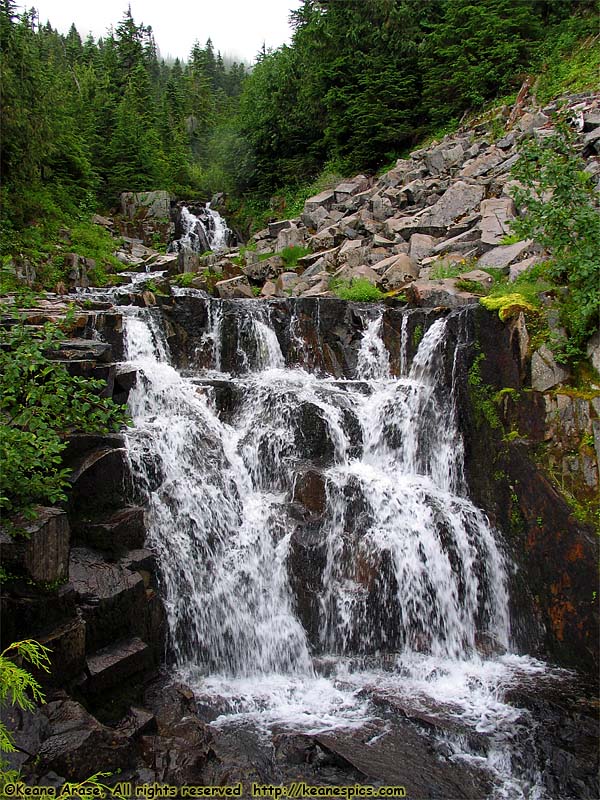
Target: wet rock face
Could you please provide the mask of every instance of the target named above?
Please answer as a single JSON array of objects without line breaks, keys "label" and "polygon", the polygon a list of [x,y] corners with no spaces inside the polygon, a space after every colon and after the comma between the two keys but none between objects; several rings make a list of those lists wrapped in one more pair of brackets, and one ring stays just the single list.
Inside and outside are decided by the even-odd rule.
[{"label": "wet rock face", "polygon": [[[334,298],[275,299],[266,304],[241,300],[217,301],[194,296],[180,296],[163,309],[175,333],[169,341],[176,366],[186,368],[214,368],[217,356],[221,371],[242,375],[256,366],[260,359],[252,319],[261,319],[256,313],[257,308],[262,308],[266,322],[273,327],[286,364],[303,366],[312,371],[348,378],[353,375],[363,331],[374,309],[368,304],[354,304]],[[394,338],[401,333],[401,310],[391,307],[385,310],[385,340],[392,354],[392,369],[397,373],[400,341]],[[425,325],[428,315],[424,312],[413,319],[412,328]],[[218,355],[215,350],[214,340],[216,327],[219,335]]]},{"label": "wet rock face", "polygon": [[[527,389],[531,373],[528,359],[523,359],[518,321],[505,325],[479,309],[469,318],[478,351],[472,351],[459,366],[459,417],[465,441],[465,468],[470,495],[505,535],[512,557],[519,568],[513,577],[511,588],[511,613],[514,620],[513,637],[524,652],[538,652],[542,657],[598,674],[598,613],[595,601],[598,579],[598,540],[592,529],[578,520],[564,498],[550,480],[546,470],[561,449],[561,437],[568,436],[571,444],[592,431],[593,408],[586,400],[579,417],[574,412],[570,434],[568,420],[550,412],[569,405],[565,395],[549,396]],[[468,391],[469,369],[477,352],[485,357],[479,363],[482,381],[493,393],[509,387],[520,393],[515,400],[508,400],[497,408],[506,430],[516,429],[520,434],[518,440],[506,442],[477,421],[473,395]],[[535,458],[544,442],[546,446],[543,461]],[[578,462],[581,480],[585,481],[585,473]],[[590,467],[589,477],[592,482],[596,474]],[[585,457],[588,452],[584,446],[580,453]]]}]

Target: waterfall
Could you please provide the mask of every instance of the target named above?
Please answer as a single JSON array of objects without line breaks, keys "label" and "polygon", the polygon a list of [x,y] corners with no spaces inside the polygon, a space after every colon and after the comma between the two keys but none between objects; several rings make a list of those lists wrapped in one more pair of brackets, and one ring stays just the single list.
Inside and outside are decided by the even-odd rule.
[{"label": "waterfall", "polygon": [[[407,326],[402,324],[401,377],[393,377],[382,335],[382,313],[366,319],[353,379],[339,380],[308,371],[310,360],[295,311],[290,324],[290,353],[307,353],[304,366],[287,367],[266,303],[246,301],[236,317],[235,375],[221,371],[226,329],[222,301],[211,300],[201,347],[207,368],[185,378],[170,364],[168,343],[155,309],[126,309],[126,354],[140,374],[129,401],[134,426],[128,433],[128,452],[136,483],[148,506],[149,545],[156,552],[169,628],[170,650],[178,672],[205,698],[217,697],[224,713],[214,724],[226,725],[238,717],[314,730],[360,724],[374,712],[365,693],[368,687],[395,693],[477,729],[494,731],[485,767],[497,776],[497,797],[527,797],[533,780],[512,776],[509,732],[521,713],[502,701],[500,690],[518,675],[543,673],[540,662],[511,654],[507,561],[499,535],[467,497],[463,473],[463,443],[457,426],[453,384],[444,378],[457,355],[443,319],[429,325],[410,364],[406,353]],[[479,651],[482,640],[493,653],[485,657]],[[310,503],[301,499],[307,485]]]},{"label": "waterfall", "polygon": [[192,213],[185,205],[181,208],[179,221],[182,231],[182,236],[169,244],[169,252],[179,252],[185,250],[197,253],[203,253],[207,251],[220,252],[228,248],[231,237],[231,231],[219,213],[211,208],[208,202],[205,207],[197,215]]}]

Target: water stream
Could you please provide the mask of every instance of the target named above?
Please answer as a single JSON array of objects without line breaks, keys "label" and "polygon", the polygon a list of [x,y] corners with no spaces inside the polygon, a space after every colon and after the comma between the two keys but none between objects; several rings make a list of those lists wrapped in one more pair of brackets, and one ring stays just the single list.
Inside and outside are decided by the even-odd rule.
[{"label": "water stream", "polygon": [[224,218],[207,203],[205,207],[195,215],[185,206],[181,207],[179,223],[182,230],[181,237],[173,241],[169,246],[169,252],[178,252],[182,250],[188,250],[195,253],[202,253],[209,250],[217,253],[226,249],[229,244],[232,232],[228,227]]},{"label": "water stream", "polygon": [[[148,503],[149,546],[156,552],[167,615],[172,659],[181,678],[194,688],[200,700],[217,708],[212,725],[223,728],[249,722],[268,732],[274,724],[309,732],[357,728],[378,716],[377,703],[397,702],[448,723],[444,745],[454,757],[491,774],[496,798],[544,798],[537,771],[520,766],[513,741],[516,732],[532,724],[529,714],[504,700],[506,689],[526,680],[554,680],[553,673],[541,662],[512,652],[508,594],[509,565],[500,536],[467,497],[463,473],[463,445],[457,426],[453,385],[446,385],[444,365],[455,358],[444,318],[432,322],[410,364],[404,324],[399,376],[394,378],[381,333],[382,315],[366,311],[355,376],[343,381],[297,366],[287,366],[266,304],[248,300],[238,327],[239,370],[233,375],[222,371],[222,307],[215,299],[202,345],[211,358],[209,368],[184,377],[170,363],[169,348],[158,309],[125,308],[126,356],[140,372],[129,402],[134,424],[127,437],[130,459],[137,484]],[[476,750],[468,744],[468,730],[485,737],[485,746]],[[229,414],[219,408],[218,391],[227,395]]]}]

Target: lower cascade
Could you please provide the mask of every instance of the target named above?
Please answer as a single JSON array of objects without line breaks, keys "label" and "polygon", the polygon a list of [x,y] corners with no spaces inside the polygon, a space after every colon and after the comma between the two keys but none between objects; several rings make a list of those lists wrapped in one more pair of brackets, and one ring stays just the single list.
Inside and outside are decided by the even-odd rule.
[{"label": "lower cascade", "polygon": [[205,366],[181,373],[173,365],[159,308],[125,308],[126,358],[138,369],[138,382],[129,399],[134,426],[128,433],[128,452],[138,491],[148,504],[149,544],[157,554],[168,621],[170,655],[181,679],[193,688],[199,702],[213,708],[212,725],[223,730],[252,726],[266,735],[276,727],[307,732],[370,731],[373,742],[396,736],[392,713],[436,720],[433,750],[480,776],[489,798],[547,798],[530,737],[532,715],[508,702],[504,694],[520,682],[560,680],[559,671],[513,651],[509,605],[510,563],[500,535],[467,497],[454,391],[458,345],[448,334],[447,318],[431,321],[410,364],[404,336],[398,364],[393,364],[382,337],[383,314],[375,308],[365,309],[354,375],[341,380],[309,366],[305,343],[295,340],[284,358],[268,304],[240,301],[235,375],[224,370],[222,301],[210,300],[209,322],[201,344]]}]

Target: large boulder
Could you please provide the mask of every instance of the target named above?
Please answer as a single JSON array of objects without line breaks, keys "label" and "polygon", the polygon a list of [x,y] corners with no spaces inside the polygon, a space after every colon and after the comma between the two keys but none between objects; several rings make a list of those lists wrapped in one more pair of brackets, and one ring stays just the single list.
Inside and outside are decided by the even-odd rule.
[{"label": "large boulder", "polygon": [[464,151],[461,143],[446,143],[427,151],[425,158],[425,162],[430,173],[436,175],[462,162],[464,158]]},{"label": "large boulder", "polygon": [[243,268],[244,274],[251,280],[257,282],[263,282],[269,279],[275,278],[285,270],[285,262],[279,255],[275,255],[267,259],[260,260],[257,258],[246,264]]},{"label": "large boulder", "polygon": [[383,285],[389,290],[398,289],[419,277],[419,269],[416,263],[408,255],[402,254],[395,258],[394,262],[383,272],[382,281]]},{"label": "large boulder", "polygon": [[409,248],[409,254],[412,259],[417,262],[420,262],[424,259],[430,257],[433,253],[434,248],[437,242],[435,238],[426,234],[415,233],[410,237]]},{"label": "large boulder", "polygon": [[304,245],[306,236],[306,228],[300,228],[294,225],[283,229],[277,235],[276,249],[277,253],[282,251],[289,247],[301,247]]},{"label": "large boulder", "polygon": [[481,268],[490,268],[499,269],[507,273],[510,265],[520,260],[520,258],[530,250],[533,244],[531,240],[524,240],[513,244],[493,248],[483,255],[478,261],[477,266]]},{"label": "large boulder", "polygon": [[429,210],[422,222],[443,231],[456,220],[477,208],[484,196],[484,187],[476,184],[470,184],[463,181],[456,181]]},{"label": "large boulder", "polygon": [[504,152],[500,148],[492,147],[477,157],[467,162],[460,172],[460,177],[475,178],[485,175],[504,161],[506,157]]},{"label": "large boulder", "polygon": [[352,196],[360,193],[369,188],[369,179],[364,175],[360,174],[348,181],[346,181],[337,185],[334,190],[335,200],[336,203],[345,203]]},{"label": "large boulder", "polygon": [[36,755],[38,766],[46,771],[51,770],[60,775],[76,781],[86,780],[101,768],[112,772],[116,772],[133,764],[134,754],[133,743],[126,737],[103,725],[79,704],[70,699],[51,702],[42,710],[48,721],[47,737]]},{"label": "large boulder", "polygon": [[543,392],[563,382],[569,378],[570,372],[557,363],[552,352],[546,345],[542,345],[538,350],[533,353],[531,361],[531,373],[532,389]]},{"label": "large boulder", "polygon": [[407,287],[406,292],[411,302],[418,306],[425,307],[441,307],[454,308],[479,303],[479,297],[471,293],[461,290],[457,287],[455,279],[442,279],[438,280],[420,280],[410,283]]},{"label": "large boulder", "polygon": [[304,205],[304,213],[309,214],[315,211],[317,208],[322,207],[329,211],[335,202],[335,192],[331,190],[326,190],[318,194],[307,199]]},{"label": "large boulder", "polygon": [[276,239],[279,233],[284,229],[292,227],[294,224],[292,220],[281,220],[277,221],[268,223],[268,237]]},{"label": "large boulder", "polygon": [[300,278],[295,272],[284,272],[278,276],[275,286],[276,288],[277,296],[282,297],[289,296],[300,280]]},{"label": "large boulder", "polygon": [[363,246],[361,239],[355,239],[353,240],[346,240],[339,250],[338,257],[338,262],[353,267],[358,266],[365,262],[366,250]]},{"label": "large boulder", "polygon": [[122,215],[131,220],[140,219],[156,219],[161,220],[168,219],[170,214],[170,194],[166,191],[159,190],[148,192],[126,192],[122,193],[120,198]]},{"label": "large boulder", "polygon": [[334,277],[347,281],[352,281],[358,279],[366,280],[373,285],[376,285],[380,283],[381,277],[377,272],[367,265],[364,264],[354,267],[347,265],[340,268],[334,275]]}]

